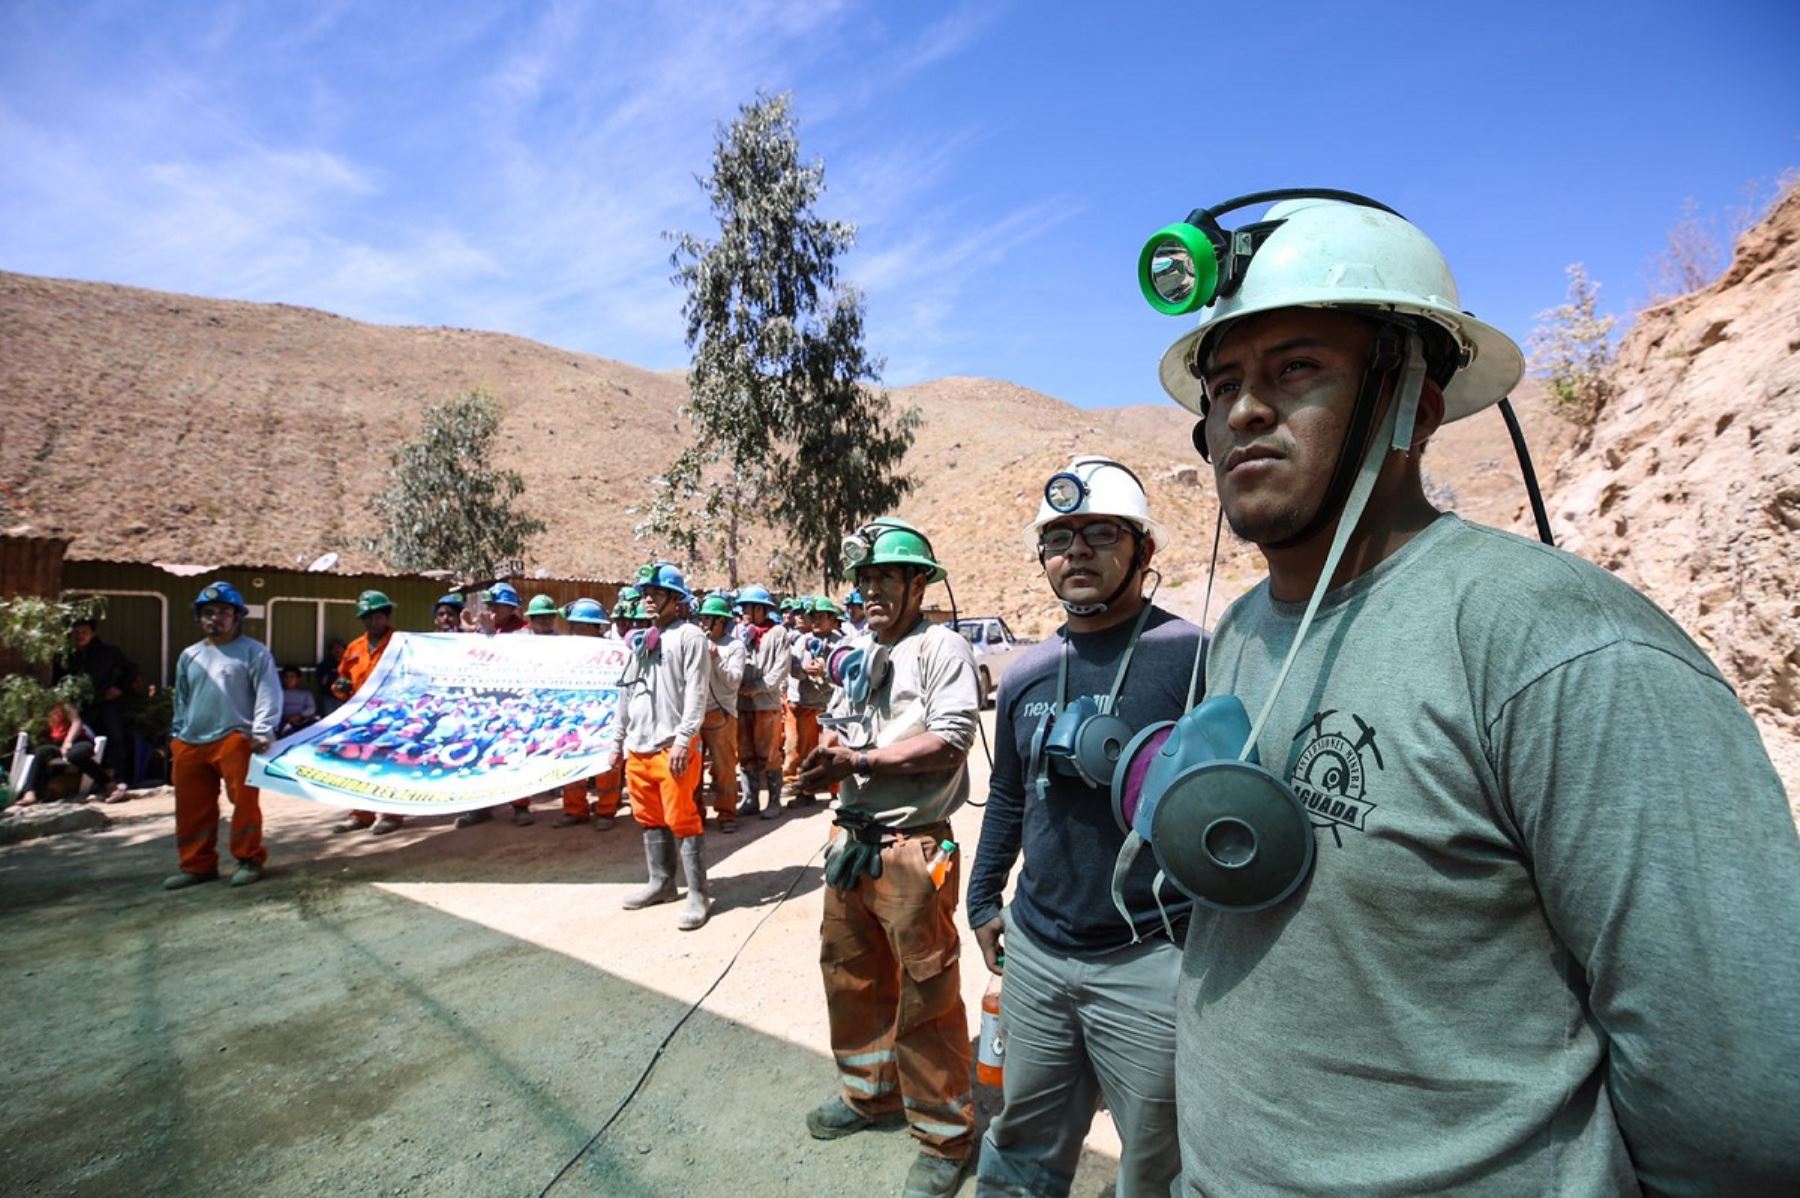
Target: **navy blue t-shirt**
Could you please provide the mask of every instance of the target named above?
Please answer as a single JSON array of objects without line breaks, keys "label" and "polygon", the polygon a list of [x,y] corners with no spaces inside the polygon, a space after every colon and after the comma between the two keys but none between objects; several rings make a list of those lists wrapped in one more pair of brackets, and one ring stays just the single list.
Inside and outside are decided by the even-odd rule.
[{"label": "navy blue t-shirt", "polygon": [[[999,915],[1008,874],[1023,848],[1024,864],[1011,909],[1015,925],[1046,950],[1073,956],[1098,955],[1131,944],[1134,935],[1111,900],[1111,878],[1125,838],[1112,813],[1110,791],[1051,770],[1045,798],[1039,800],[1028,760],[1039,724],[1055,706],[1064,637],[1061,633],[1030,649],[1003,675],[997,699],[995,761],[977,854],[967,889],[969,926],[978,928]],[[1196,626],[1153,606],[1121,689],[1116,714],[1135,731],[1150,723],[1178,719],[1184,711],[1202,635]],[[1096,633],[1069,635],[1068,702],[1089,695],[1105,705],[1136,619]],[[1145,937],[1164,932],[1151,886],[1158,868],[1147,844],[1129,872],[1123,894],[1137,931]],[[1161,891],[1164,908],[1180,936],[1192,903],[1166,880]]]}]

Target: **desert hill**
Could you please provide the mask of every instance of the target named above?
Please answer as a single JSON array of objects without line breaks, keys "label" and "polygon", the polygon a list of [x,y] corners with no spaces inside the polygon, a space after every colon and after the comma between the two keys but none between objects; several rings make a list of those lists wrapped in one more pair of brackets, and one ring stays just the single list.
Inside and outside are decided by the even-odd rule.
[{"label": "desert hill", "polygon": [[1711,654],[1757,719],[1793,800],[1800,800],[1800,189],[1790,188],[1774,210],[1738,242],[1731,267],[1713,286],[1643,312],[1619,349],[1614,374],[1615,391],[1589,435],[1571,450],[1547,482],[1559,543],[1609,568],[1656,599]]},{"label": "desert hill", "polygon": [[[683,379],[498,333],[376,326],[297,307],[194,298],[123,287],[0,273],[0,389],[9,417],[0,433],[0,478],[13,526],[71,538],[72,556],[293,565],[336,551],[343,570],[378,567],[358,543],[370,530],[365,504],[381,489],[391,446],[415,434],[423,407],[476,385],[494,392],[504,409],[501,461],[526,477],[529,508],[550,525],[526,566],[560,576],[625,577],[648,550],[631,539],[632,513],[686,434]],[[989,379],[949,378],[895,391],[896,404],[918,406],[924,419],[909,465],[921,484],[901,512],[925,526],[950,567],[963,610],[999,611],[1025,635],[1041,635],[1057,622],[1017,530],[1031,518],[1045,478],[1077,451],[1110,453],[1131,464],[1150,486],[1155,511],[1183,540],[1159,559],[1170,604],[1197,615],[1215,509],[1189,440],[1191,418],[1173,404],[1084,411],[1032,390]],[[1512,522],[1521,493],[1501,422],[1490,414],[1445,430],[1430,450],[1426,468],[1474,519]],[[1551,462],[1568,434],[1528,389],[1519,401],[1541,463]],[[1227,544],[1216,607],[1257,575],[1253,554]],[[745,569],[754,574],[773,539],[764,532]]]}]

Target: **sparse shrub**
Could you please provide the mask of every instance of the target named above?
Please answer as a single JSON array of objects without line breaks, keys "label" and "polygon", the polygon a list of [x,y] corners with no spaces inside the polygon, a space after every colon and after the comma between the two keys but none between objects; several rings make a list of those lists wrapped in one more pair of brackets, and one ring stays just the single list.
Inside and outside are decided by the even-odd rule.
[{"label": "sparse shrub", "polygon": [[[34,671],[42,671],[67,658],[71,648],[69,632],[77,620],[99,618],[105,606],[102,599],[61,600],[22,596],[0,600],[0,644]],[[26,730],[34,737],[42,735],[48,710],[54,702],[85,703],[92,694],[88,677],[75,673],[47,687],[35,673],[16,672],[0,677],[0,730],[9,742],[15,731]]]},{"label": "sparse shrub", "polygon": [[1532,371],[1547,380],[1554,409],[1565,418],[1583,427],[1591,427],[1612,391],[1608,372],[1613,358],[1612,332],[1616,317],[1598,312],[1599,284],[1589,278],[1579,261],[1566,268],[1569,281],[1566,303],[1540,313],[1539,324],[1529,339]]},{"label": "sparse shrub", "polygon": [[413,571],[448,569],[471,581],[504,573],[498,563],[523,557],[530,538],[545,531],[546,524],[517,510],[525,485],[518,472],[494,468],[491,458],[500,419],[498,403],[477,389],[427,409],[420,437],[399,447],[392,455],[389,486],[375,501],[374,510],[382,525],[381,534],[363,543],[395,569]]}]

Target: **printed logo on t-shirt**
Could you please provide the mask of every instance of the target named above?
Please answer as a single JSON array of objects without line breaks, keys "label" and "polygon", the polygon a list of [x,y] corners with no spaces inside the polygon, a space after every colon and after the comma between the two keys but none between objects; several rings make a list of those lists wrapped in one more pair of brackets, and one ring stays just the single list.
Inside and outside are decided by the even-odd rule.
[{"label": "printed logo on t-shirt", "polygon": [[[1366,820],[1378,805],[1367,797],[1368,772],[1365,757],[1380,771],[1386,768],[1376,741],[1376,730],[1358,716],[1332,709],[1318,712],[1292,737],[1298,748],[1289,769],[1289,784],[1309,812],[1315,829],[1330,829],[1338,846],[1342,847],[1341,828],[1366,831]],[[1354,740],[1344,726],[1343,714],[1355,728]]]}]

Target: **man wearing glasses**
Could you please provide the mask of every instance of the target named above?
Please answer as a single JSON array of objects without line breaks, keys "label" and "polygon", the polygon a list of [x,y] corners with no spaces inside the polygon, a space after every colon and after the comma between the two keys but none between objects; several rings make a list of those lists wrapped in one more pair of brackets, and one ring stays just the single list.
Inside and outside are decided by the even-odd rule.
[{"label": "man wearing glasses", "polygon": [[[1145,491],[1132,471],[1108,458],[1083,455],[1048,481],[1036,519],[1023,532],[1067,618],[1058,635],[1029,650],[1003,677],[998,695],[994,770],[968,895],[968,917],[990,972],[1005,975],[1001,1019],[1006,1049],[1004,1108],[988,1127],[978,1167],[981,1194],[1066,1195],[1098,1101],[1104,1096],[1121,1140],[1117,1195],[1166,1194],[1180,1167],[1175,1110],[1174,1003],[1190,901],[1166,883],[1158,892],[1155,860],[1142,853],[1127,873],[1115,904],[1112,875],[1125,839],[1110,810],[1111,767],[1121,746],[1146,724],[1177,719],[1196,699],[1205,646],[1200,628],[1153,606],[1144,586],[1154,552],[1168,544],[1165,531],[1150,517]],[[1024,864],[1012,904],[1002,909],[1002,891],[1022,849]]]}]

